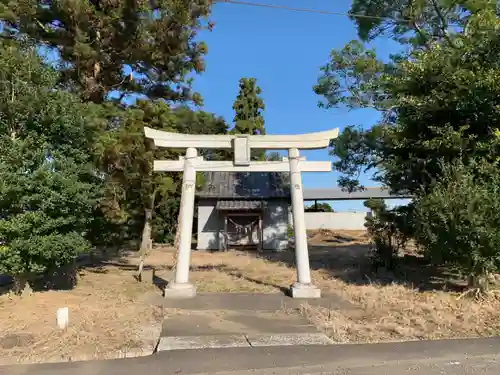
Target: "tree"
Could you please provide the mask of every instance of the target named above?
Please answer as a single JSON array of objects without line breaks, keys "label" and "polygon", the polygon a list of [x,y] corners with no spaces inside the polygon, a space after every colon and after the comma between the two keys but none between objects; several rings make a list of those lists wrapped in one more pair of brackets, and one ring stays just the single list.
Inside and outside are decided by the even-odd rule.
[{"label": "tree", "polygon": [[233,120],[234,126],[231,133],[238,134],[262,135],[265,134],[263,112],[265,108],[264,102],[261,96],[262,89],[257,84],[255,78],[241,78],[239,82],[239,92],[233,106],[233,110],[236,112]]},{"label": "tree", "polygon": [[360,39],[364,41],[370,41],[384,34],[403,44],[410,44],[418,48],[426,48],[434,42],[445,39],[453,44],[451,36],[457,30],[462,30],[467,26],[471,16],[478,12],[486,9],[495,10],[495,2],[488,0],[403,0],[399,1],[373,0],[354,0],[350,9],[351,19],[355,22]]},{"label": "tree", "polygon": [[[264,102],[261,96],[262,89],[257,84],[255,78],[241,78],[239,82],[239,91],[232,108],[236,112],[233,120],[234,126],[231,130],[232,135],[233,134],[265,135],[265,122],[263,116],[263,112],[265,108]],[[265,160],[265,151],[252,151],[251,156],[253,160]],[[227,153],[227,157],[232,157],[232,153]]]},{"label": "tree", "polygon": [[[339,138],[332,142],[332,153],[336,158],[335,167],[344,174],[338,182],[347,189],[360,189],[359,172],[375,171],[374,178],[395,192],[411,193],[419,200],[437,203],[436,186],[446,190],[442,183],[452,165],[462,163],[465,167],[479,163],[491,164],[497,161],[499,153],[498,143],[494,135],[500,128],[497,102],[499,86],[494,83],[500,71],[498,47],[500,23],[490,6],[468,12],[462,26],[443,34],[438,33],[424,44],[406,44],[406,52],[391,58],[388,62],[378,59],[375,51],[366,49],[360,41],[353,41],[340,51],[332,51],[330,60],[323,68],[315,91],[325,98],[320,104],[327,107],[345,105],[351,108],[375,108],[381,112],[381,120],[370,129],[364,129],[354,126],[347,127]],[[409,233],[414,239],[425,215],[421,212],[418,217],[415,212],[417,206],[410,204],[402,211],[391,210],[379,225],[392,225],[398,233]],[[477,232],[479,219],[469,223],[471,233]],[[438,251],[431,241],[423,242],[428,251]],[[448,193],[442,204],[453,204],[453,197]],[[461,267],[466,267],[467,257],[458,257],[457,261],[464,262]],[[467,183],[462,181],[456,185],[469,189]],[[429,21],[429,27],[439,28],[439,24]],[[489,262],[493,261],[497,254],[489,253]],[[415,35],[419,30],[410,30],[408,35]],[[419,207],[431,210],[431,204]],[[479,173],[473,167],[468,173]]]},{"label": "tree", "polygon": [[393,270],[396,266],[395,259],[400,251],[403,250],[413,233],[411,216],[412,210],[411,205],[398,207],[390,210],[382,199],[370,199],[364,202],[364,206],[371,210],[371,215],[367,216],[365,226],[371,238],[375,245],[373,264],[376,268],[380,266],[388,270]]},{"label": "tree", "polygon": [[0,50],[0,273],[14,276],[16,291],[30,290],[29,282],[37,275],[47,273],[57,268],[73,264],[78,253],[90,250],[90,242],[85,238],[99,191],[99,180],[92,166],[90,158],[97,126],[93,121],[93,107],[81,104],[76,96],[55,88],[58,77],[58,73],[43,65],[33,48],[3,41]]},{"label": "tree", "polygon": [[[227,131],[227,126],[222,118],[201,111],[196,112],[184,107],[172,108],[163,101],[153,101],[139,100],[137,104],[118,114],[120,126],[102,134],[96,154],[101,155],[100,165],[107,178],[104,198],[101,202],[108,216],[119,222],[132,224],[133,219],[137,222],[137,227],[141,229],[140,242],[141,258],[139,273],[140,278],[144,257],[152,245],[153,221],[154,212],[157,208],[166,205],[172,206],[173,201],[179,200],[182,174],[168,174],[153,172],[153,160],[177,159],[184,155],[178,151],[164,148],[155,148],[151,140],[144,137],[144,126],[171,132],[202,133],[223,133]],[[170,212],[166,212],[169,216],[157,221],[174,228],[176,215],[172,216]],[[201,150],[200,154],[204,155],[205,151]],[[174,204],[174,206],[178,211],[178,206]]]},{"label": "tree", "polygon": [[308,206],[305,207],[305,211],[308,212],[334,212],[334,211],[330,204],[329,204],[325,202],[321,203],[316,203],[312,205]]},{"label": "tree", "polygon": [[417,220],[415,221],[416,233],[415,237],[424,250],[427,257],[436,264],[446,264],[456,269],[468,278],[470,287],[481,293],[487,292],[490,280],[489,276],[500,271],[500,232],[498,228],[500,224],[500,175],[497,163],[491,164],[482,163],[465,166],[460,161],[444,167],[444,177],[432,188],[431,192],[417,200],[415,212]]},{"label": "tree", "polygon": [[209,13],[211,2],[207,0],[182,0],[153,2],[143,0],[123,1],[101,0],[82,0],[78,1],[60,0],[53,1],[37,0],[0,0],[0,20],[4,26],[2,30],[4,37],[26,35],[60,58],[61,81],[69,88],[79,87],[85,100],[100,103],[111,96],[118,96],[119,101],[129,94],[140,94],[152,98],[162,98],[168,100],[200,100],[199,95],[192,93],[187,75],[193,71],[200,72],[204,70],[203,56],[207,53],[205,43],[196,41],[196,35],[202,27],[212,27],[211,22],[205,25],[203,21]]},{"label": "tree", "polygon": [[496,98],[499,89],[491,83],[499,67],[496,47],[499,42],[494,30],[500,26],[493,13],[485,11],[469,19],[468,33],[454,36],[462,46],[459,50],[446,43],[436,43],[424,51],[415,49],[406,60],[396,59],[386,64],[376,60],[375,55],[366,51],[357,43],[353,42],[341,51],[332,53],[332,59],[324,68],[315,91],[326,98],[322,105],[333,106],[346,104],[352,108],[369,107],[380,109],[382,113],[382,120],[369,130],[361,130],[353,126],[347,128],[340,137],[332,142],[332,154],[339,158],[335,165],[345,176],[340,182],[345,187],[356,188],[358,174],[365,169],[377,169],[375,178],[396,191],[418,193],[422,187],[430,187],[440,175],[442,162],[461,158],[494,158],[496,151],[491,142],[494,131],[499,128]]}]

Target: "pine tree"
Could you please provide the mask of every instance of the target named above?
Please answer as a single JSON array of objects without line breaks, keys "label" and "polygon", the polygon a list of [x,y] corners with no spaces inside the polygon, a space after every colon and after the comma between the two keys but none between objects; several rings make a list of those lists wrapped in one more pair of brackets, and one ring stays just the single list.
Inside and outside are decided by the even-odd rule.
[{"label": "pine tree", "polygon": [[255,78],[241,78],[239,82],[239,93],[232,107],[235,112],[235,115],[233,120],[234,124],[233,133],[238,134],[250,134],[252,135],[265,134],[263,112],[265,108],[264,102],[261,96],[262,89],[258,86],[257,86]]},{"label": "pine tree", "polygon": [[[265,107],[263,99],[261,96],[262,90],[257,84],[255,78],[241,78],[239,82],[239,92],[232,107],[235,112],[235,115],[233,120],[234,126],[231,131],[231,133],[236,134],[265,135],[265,123],[263,113]],[[265,156],[265,152],[259,151],[252,151],[252,159],[257,160],[264,160]],[[230,158],[232,153],[227,153]]]},{"label": "pine tree", "polygon": [[52,1],[38,0],[0,0],[0,20],[4,37],[27,35],[60,59],[61,81],[69,87],[77,87],[85,100],[100,103],[111,97],[122,99],[131,94],[141,94],[151,98],[162,98],[168,100],[200,100],[199,96],[192,93],[186,75],[192,71],[199,72],[204,70],[203,56],[206,52],[205,43],[195,41],[196,34],[203,26],[211,27],[210,22],[206,25],[202,22],[209,13],[211,0],[170,0],[154,2],[143,0],[122,1],[110,0],[56,0]]}]

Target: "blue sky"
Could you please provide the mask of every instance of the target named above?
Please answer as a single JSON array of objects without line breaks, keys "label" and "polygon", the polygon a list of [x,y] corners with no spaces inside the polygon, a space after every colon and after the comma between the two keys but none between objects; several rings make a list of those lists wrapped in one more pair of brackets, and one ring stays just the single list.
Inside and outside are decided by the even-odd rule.
[{"label": "blue sky", "polygon": [[[317,14],[219,3],[214,6],[212,18],[216,25],[212,32],[206,31],[199,36],[207,43],[209,52],[206,61],[206,71],[195,79],[194,89],[202,94],[204,101],[204,110],[223,116],[228,122],[232,122],[233,114],[232,105],[238,90],[238,80],[242,77],[255,77],[262,90],[266,109],[264,114],[267,134],[290,134],[320,131],[338,127],[341,131],[347,125],[358,124],[369,127],[375,123],[380,115],[374,110],[320,109],[317,105],[319,98],[312,90],[318,76],[320,67],[326,63],[331,49],[339,48],[356,37],[355,25],[345,16]],[[303,8],[312,8],[347,13],[352,2],[346,0],[327,1],[316,0],[252,0],[257,2]],[[337,185],[338,173],[303,173],[304,188],[323,187],[332,187]],[[398,47],[388,39],[379,39],[373,45],[382,56],[387,56]],[[357,201],[331,202],[336,210],[365,210],[361,202]],[[332,160],[326,150],[303,151],[308,160]],[[366,176],[362,176],[362,183],[368,186],[376,185]],[[387,201],[391,205],[397,201]]]}]

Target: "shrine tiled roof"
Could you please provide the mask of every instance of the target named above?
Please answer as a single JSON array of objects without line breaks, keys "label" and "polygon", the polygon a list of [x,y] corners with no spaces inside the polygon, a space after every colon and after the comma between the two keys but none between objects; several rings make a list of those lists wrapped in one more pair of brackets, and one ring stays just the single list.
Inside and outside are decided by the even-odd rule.
[{"label": "shrine tiled roof", "polygon": [[289,185],[287,181],[287,174],[284,173],[270,172],[206,172],[203,175],[204,182],[202,187],[197,191],[197,196],[203,198],[236,199],[240,198],[249,199],[256,198],[260,199],[279,198],[290,198],[290,192]]}]

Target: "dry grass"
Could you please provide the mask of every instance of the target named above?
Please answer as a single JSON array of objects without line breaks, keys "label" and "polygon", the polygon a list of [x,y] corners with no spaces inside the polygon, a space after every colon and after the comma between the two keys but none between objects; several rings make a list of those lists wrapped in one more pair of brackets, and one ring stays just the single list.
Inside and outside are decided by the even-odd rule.
[{"label": "dry grass", "polygon": [[[139,259],[135,254],[114,263],[106,263],[100,267],[90,267],[80,272],[77,285],[73,290],[38,292],[30,297],[22,298],[10,295],[0,296],[0,364],[27,361],[35,362],[65,360],[85,357],[89,359],[108,357],[111,352],[150,348],[159,335],[158,326],[164,315],[180,313],[148,305],[147,296],[160,291],[154,286],[138,283],[134,278],[134,267]],[[353,308],[348,310],[334,310],[308,305],[303,306],[302,313],[338,343],[371,342],[498,335],[500,331],[500,300],[478,302],[470,299],[457,299],[460,292],[445,292],[438,279],[434,285],[438,290],[420,291],[390,274],[383,283],[379,277],[367,276],[368,239],[363,232],[310,233],[310,253],[313,281],[324,293],[335,294],[352,303]],[[219,252],[196,252],[192,253],[192,267],[191,278],[200,292],[251,292],[278,293],[295,281],[294,255],[292,251],[277,253],[258,254],[239,251]],[[155,268],[157,277],[170,279],[174,253],[173,248],[161,247],[155,249],[146,260],[146,264]],[[70,327],[66,332],[55,329],[55,313],[58,307],[68,306],[70,311]],[[430,278],[427,270],[417,267],[414,274]],[[418,280],[411,278],[410,268],[405,278],[418,285]]]},{"label": "dry grass", "polygon": [[[225,252],[205,252],[197,251],[192,253],[190,280],[195,283],[199,292],[256,292],[267,293],[280,292],[280,286],[285,286],[293,281],[294,270],[289,268],[285,265],[256,258],[248,253],[235,251]],[[159,277],[166,280],[170,278],[174,252],[172,248],[161,248],[150,254],[146,263],[155,267],[155,274]]]},{"label": "dry grass", "polygon": [[[352,303],[354,309],[342,311],[307,305],[303,306],[302,313],[336,341],[342,343],[391,341],[486,336],[500,335],[500,301],[494,300],[481,302],[469,299],[457,299],[460,293],[444,291],[449,287],[435,275],[417,265],[407,270],[406,279],[385,274],[383,279],[367,275],[368,249],[368,238],[364,232],[323,232],[310,234],[310,252],[313,282],[325,293],[335,294]],[[253,253],[232,251],[224,253],[193,252],[193,269],[191,277],[200,291],[213,292],[279,292],[295,281],[294,254],[290,252],[268,254],[264,257],[258,257]],[[151,255],[150,260],[158,265],[171,265],[173,251],[164,248]],[[419,276],[421,280],[432,280],[435,284],[421,285],[415,276]],[[424,291],[412,286],[411,282],[422,287]],[[164,276],[169,276],[168,271],[163,271]],[[449,279],[449,275],[440,276]]]},{"label": "dry grass", "polygon": [[[108,358],[115,355],[119,351],[126,352],[143,350],[150,353],[159,334],[158,329],[163,312],[157,307],[149,306],[141,300],[145,293],[154,291],[154,286],[139,283],[133,277],[133,270],[119,267],[115,265],[106,265],[98,268],[89,268],[80,272],[77,286],[71,290],[38,292],[31,296],[22,298],[8,294],[0,295],[0,363],[62,361],[79,359]],[[64,331],[56,329],[55,315],[58,307],[69,306],[70,320],[69,328]]]}]

